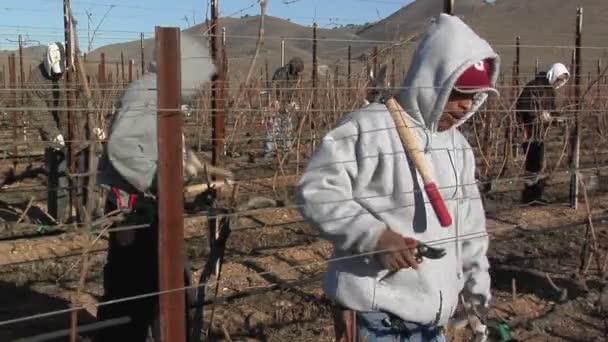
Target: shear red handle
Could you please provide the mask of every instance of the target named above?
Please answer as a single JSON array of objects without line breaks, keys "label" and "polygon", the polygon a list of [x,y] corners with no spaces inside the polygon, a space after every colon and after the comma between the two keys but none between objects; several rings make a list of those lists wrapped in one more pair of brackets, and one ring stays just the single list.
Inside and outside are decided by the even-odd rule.
[{"label": "shear red handle", "polygon": [[430,202],[439,221],[442,227],[448,227],[452,224],[452,220],[444,201],[435,183],[427,183],[424,187]]}]

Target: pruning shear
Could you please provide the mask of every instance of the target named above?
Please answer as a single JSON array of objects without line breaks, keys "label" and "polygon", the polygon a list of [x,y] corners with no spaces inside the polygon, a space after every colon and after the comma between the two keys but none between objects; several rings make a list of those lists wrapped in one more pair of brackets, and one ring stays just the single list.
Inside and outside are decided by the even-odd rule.
[{"label": "pruning shear", "polygon": [[[422,263],[424,258],[435,260],[440,259],[446,255],[446,251],[444,248],[432,247],[420,241],[416,240],[416,250],[415,259],[417,263]],[[383,280],[396,273],[398,271],[390,271],[380,280]]]},{"label": "pruning shear", "polygon": [[417,241],[416,249],[416,253],[415,257],[417,262],[420,263],[423,261],[423,258],[434,259],[432,260],[440,259],[446,255],[445,249],[443,248],[432,247],[422,242]]}]

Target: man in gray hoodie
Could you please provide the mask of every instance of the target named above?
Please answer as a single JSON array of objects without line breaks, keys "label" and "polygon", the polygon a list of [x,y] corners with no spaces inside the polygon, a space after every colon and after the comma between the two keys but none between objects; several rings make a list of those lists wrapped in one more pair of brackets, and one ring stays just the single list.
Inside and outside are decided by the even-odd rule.
[{"label": "man in gray hoodie", "polygon": [[[422,188],[423,184],[410,159],[406,155],[394,122],[385,105],[374,103],[345,116],[337,126],[323,138],[298,185],[297,200],[304,217],[321,230],[322,234],[334,244],[336,261],[330,262],[324,280],[324,292],[336,305],[336,337],[340,341],[443,341],[442,329],[456,310],[461,292],[468,301],[484,312],[491,298],[489,268],[486,254],[488,246],[484,211],[475,178],[475,159],[470,145],[456,128],[475,113],[494,89],[499,69],[499,58],[490,46],[457,17],[442,14],[435,21],[418,46],[398,97],[429,165],[452,218],[452,226],[441,227]],[[416,260],[414,246],[417,241],[444,248],[447,254],[438,260],[424,259],[420,264]]]},{"label": "man in gray hoodie", "polygon": [[[125,210],[128,219],[120,225],[150,225],[143,228],[115,231],[110,233],[108,254],[104,272],[104,292],[102,302],[158,292],[158,232],[157,171],[158,160],[157,121],[157,80],[156,65],[153,61],[141,79],[131,83],[120,101],[120,106],[112,122],[105,151],[99,166],[98,183],[109,192],[105,211]],[[100,330],[95,341],[124,341],[143,342],[157,320],[158,310],[158,297],[155,296],[100,306],[97,317],[99,321],[128,317],[130,321],[126,324]],[[189,103],[200,86],[210,80],[215,68],[203,38],[181,33],[181,84],[182,103]],[[186,172],[195,168],[187,164],[183,166]],[[188,153],[184,153],[184,158],[190,158]],[[185,270],[176,269],[180,274]]]}]

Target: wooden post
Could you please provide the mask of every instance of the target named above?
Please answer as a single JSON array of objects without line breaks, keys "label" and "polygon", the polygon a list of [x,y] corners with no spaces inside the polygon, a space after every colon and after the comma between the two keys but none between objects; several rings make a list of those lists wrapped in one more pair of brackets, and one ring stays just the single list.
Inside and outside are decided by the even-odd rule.
[{"label": "wooden post", "polygon": [[211,7],[212,22],[211,27],[211,55],[217,66],[219,71],[216,75],[212,83],[212,138],[212,164],[215,166],[221,166],[224,153],[225,129],[225,102],[223,90],[225,78],[223,72],[222,59],[220,53],[221,42],[218,34],[219,20],[219,0],[211,0]]},{"label": "wooden post", "polygon": [[516,98],[519,93],[519,89],[520,81],[519,83],[520,71],[520,66],[521,56],[520,51],[521,53],[520,46],[520,36],[516,36],[516,49],[515,64],[514,75],[513,84],[514,98]]},{"label": "wooden post", "polygon": [[281,66],[284,66],[285,64],[285,39],[281,40]]},{"label": "wooden post", "polygon": [[[268,59],[266,57],[264,67],[264,75],[267,98],[267,101],[269,107],[271,104],[271,79],[270,75]],[[285,89],[279,89],[280,94],[281,93],[285,91]]]},{"label": "wooden post", "polygon": [[580,160],[580,153],[581,117],[580,113],[582,109],[581,92],[582,55],[581,47],[582,43],[583,7],[577,9],[576,24],[575,54],[574,73],[575,93],[576,107],[574,127],[571,144],[571,154],[570,167],[571,171],[570,190],[570,206],[575,209],[578,207],[579,180],[578,175],[578,171]]},{"label": "wooden post", "polygon": [[124,54],[121,50],[121,63],[120,61],[121,67],[121,80],[124,87],[125,81],[125,73]]},{"label": "wooden post", "polygon": [[[23,41],[21,33],[18,38],[19,44],[19,68],[20,72],[19,89],[19,105],[23,105],[25,101],[25,96],[24,90],[26,87],[26,81],[23,57]],[[23,141],[27,140],[27,131],[25,126],[26,122],[23,118],[28,116],[23,115],[24,113],[19,114],[22,118],[19,122],[22,126],[22,139]]]},{"label": "wooden post", "polygon": [[539,71],[539,60],[537,57],[535,61],[535,62],[534,76],[535,78]]},{"label": "wooden post", "polygon": [[106,74],[105,53],[101,53],[101,60],[99,66],[98,84],[100,91],[101,96],[105,96],[106,90],[106,85],[107,81]]},{"label": "wooden post", "polygon": [[[8,56],[9,80],[9,106],[13,109],[11,113],[11,117],[13,126],[13,140],[17,142],[18,136],[18,114],[16,111],[16,107],[18,107],[17,96],[17,90],[16,61],[16,57],[14,53],[13,53]],[[19,150],[16,145],[13,151],[16,156]]]},{"label": "wooden post", "polygon": [[183,117],[180,112],[181,106],[180,28],[171,28],[155,27],[158,69],[157,82],[158,111],[157,115],[158,171],[159,267],[159,292],[171,292],[159,295],[161,341],[167,342],[171,341],[186,342],[185,319],[185,297],[183,291],[172,291],[184,287],[183,271],[184,267],[183,214],[183,179],[182,156],[182,135]]},{"label": "wooden post", "polygon": [[[573,79],[574,78],[574,74],[576,61],[576,49],[571,50],[571,60],[570,69],[572,72]],[[574,93],[574,87],[568,87],[568,89],[566,89],[566,91],[569,101],[574,102],[575,102]]]},{"label": "wooden post", "polygon": [[128,75],[128,81],[130,84],[133,80],[133,70],[134,60],[132,59],[129,60]]},{"label": "wooden post", "polygon": [[378,66],[378,47],[376,46],[374,46],[373,51],[373,74],[375,78],[377,76]]},{"label": "wooden post", "polygon": [[316,114],[314,110],[318,107],[316,106],[317,94],[317,39],[317,35],[318,25],[315,21],[313,24],[313,31],[312,54],[312,96],[311,107],[313,110],[310,117],[311,118],[310,123],[312,143],[311,146],[311,154],[316,148],[316,128],[315,124]]},{"label": "wooden post", "polygon": [[602,71],[602,60],[600,57],[597,62],[597,82],[596,87],[597,95],[597,101],[601,101],[601,97],[603,82],[601,75]]},{"label": "wooden post", "polygon": [[351,46],[349,43],[348,48],[348,58],[347,75],[347,79],[348,93],[351,94],[352,92],[352,53]]},{"label": "wooden post", "polygon": [[391,50],[391,67],[390,82],[390,86],[394,88],[395,86],[396,88],[396,63],[394,49],[393,47]]},{"label": "wooden post", "polygon": [[19,40],[19,62],[20,78],[19,83],[21,88],[23,88],[23,86],[26,82],[25,77],[25,71],[23,61],[23,44],[22,35],[19,35],[18,42]]},{"label": "wooden post", "polygon": [[[64,77],[66,86],[68,129],[68,140],[67,144],[68,150],[68,155],[69,169],[71,173],[76,173],[76,152],[73,142],[81,137],[76,136],[76,125],[74,113],[69,109],[75,107],[75,93],[69,90],[73,88],[73,68],[71,56],[72,56],[72,42],[71,9],[70,0],[64,0],[64,35],[65,43],[64,43],[67,62],[66,72]],[[76,187],[77,181],[71,180],[70,183],[70,201],[72,208],[71,212],[75,209],[79,211],[80,207],[77,203],[77,194]]]},{"label": "wooden post", "polygon": [[141,71],[141,75],[142,77],[145,72],[145,65],[144,46],[144,33],[141,33],[140,36],[140,47]]},{"label": "wooden post", "polygon": [[[73,77],[72,52],[72,32],[71,9],[70,0],[63,0],[64,27],[64,44],[67,63],[66,70],[64,77],[66,90],[65,90],[67,101],[66,105],[67,109],[68,129],[67,135],[68,163],[68,168],[71,173],[76,173],[76,151],[74,147],[74,141],[80,137],[76,136],[76,124],[74,114],[70,109],[75,107],[75,93],[70,89],[74,86]],[[82,214],[79,200],[80,188],[77,190],[78,181],[70,178],[69,182],[70,190],[69,189],[70,208],[69,212],[71,217],[74,208],[81,214]],[[77,310],[73,310],[70,316],[70,342],[77,342],[77,331],[78,321]]]}]

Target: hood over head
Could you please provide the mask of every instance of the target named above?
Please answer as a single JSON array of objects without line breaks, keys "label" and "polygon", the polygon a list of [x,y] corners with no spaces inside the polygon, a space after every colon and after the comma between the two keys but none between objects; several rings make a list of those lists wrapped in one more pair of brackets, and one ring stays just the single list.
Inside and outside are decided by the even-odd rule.
[{"label": "hood over head", "polygon": [[[410,117],[431,131],[437,131],[437,124],[442,115],[449,97],[461,75],[466,71],[467,75],[472,74],[472,78],[467,77],[473,84],[477,84],[475,74],[482,73],[489,75],[489,81],[469,89],[459,89],[465,92],[476,92],[476,96],[471,110],[455,127],[461,124],[473,115],[486,100],[489,92],[496,92],[494,86],[499,75],[500,59],[498,55],[485,40],[480,37],[458,17],[445,14],[441,14],[434,22],[422,39],[415,52],[398,97],[400,103]],[[464,84],[472,85],[469,81]]]},{"label": "hood over head", "polygon": [[[196,35],[186,32],[181,32],[180,38],[181,52],[181,79],[182,103],[189,103],[198,90],[199,87],[210,80],[216,71],[216,67],[211,56],[206,37],[202,35]],[[156,51],[153,51],[153,59],[147,67],[147,71],[155,74],[157,70]]]},{"label": "hood over head", "polygon": [[[549,69],[546,73],[546,77],[549,83],[556,89],[560,88],[566,83],[567,83],[570,77],[570,73],[565,65],[561,63],[554,63]],[[561,76],[566,76],[558,80]]]},{"label": "hood over head", "polygon": [[66,70],[67,63],[66,58],[66,54],[64,46],[61,42],[56,42],[49,45],[46,50],[44,56],[43,64],[46,72],[49,77],[59,76],[63,74]]}]

